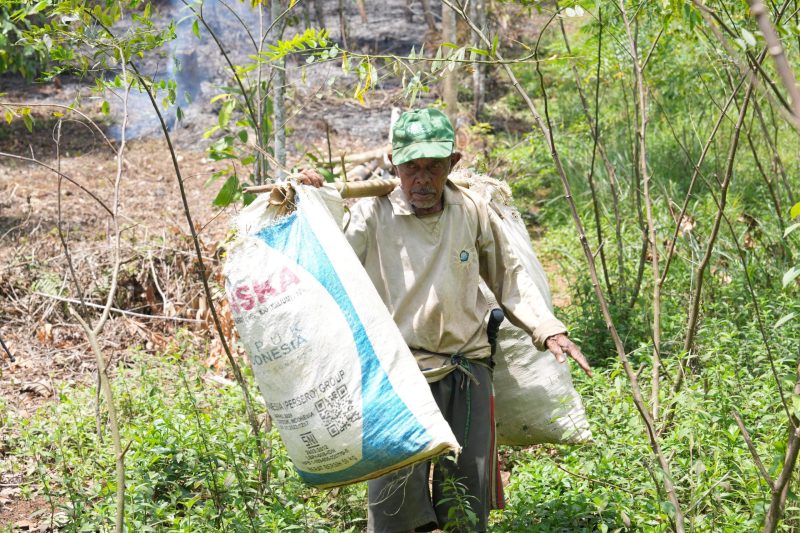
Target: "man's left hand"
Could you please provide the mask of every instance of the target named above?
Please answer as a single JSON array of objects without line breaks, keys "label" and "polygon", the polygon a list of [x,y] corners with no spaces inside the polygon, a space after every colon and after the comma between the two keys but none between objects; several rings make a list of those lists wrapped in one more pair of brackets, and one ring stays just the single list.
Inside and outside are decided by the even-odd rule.
[{"label": "man's left hand", "polygon": [[545,342],[547,347],[560,363],[565,363],[567,354],[577,362],[580,367],[588,376],[592,377],[592,371],[587,361],[579,347],[575,343],[570,340],[566,334],[561,333],[548,337]]}]

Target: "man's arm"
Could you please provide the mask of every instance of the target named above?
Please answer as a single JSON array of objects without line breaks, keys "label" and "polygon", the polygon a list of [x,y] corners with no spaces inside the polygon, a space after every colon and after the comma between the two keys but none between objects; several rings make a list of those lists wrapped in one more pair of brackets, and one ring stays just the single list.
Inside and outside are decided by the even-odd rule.
[{"label": "man's arm", "polygon": [[479,246],[481,257],[481,275],[513,323],[530,334],[537,349],[551,351],[559,362],[566,362],[566,356],[573,358],[584,372],[591,377],[592,371],[580,349],[567,335],[566,328],[552,313],[547,301],[535,281],[527,271],[514,251],[502,227],[501,219],[492,211],[491,207],[487,206],[485,214],[479,213],[480,227]]}]

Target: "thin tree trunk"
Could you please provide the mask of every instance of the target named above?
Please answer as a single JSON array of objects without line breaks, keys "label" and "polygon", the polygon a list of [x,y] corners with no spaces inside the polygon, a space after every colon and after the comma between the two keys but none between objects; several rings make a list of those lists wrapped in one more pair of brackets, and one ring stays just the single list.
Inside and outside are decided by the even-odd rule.
[{"label": "thin tree trunk", "polygon": [[[591,169],[588,175],[588,181],[592,197],[592,201],[602,272],[609,298],[613,302],[615,301],[606,261],[600,211],[593,175],[594,169],[595,154],[599,152],[609,179],[612,195],[612,200],[614,211],[617,242],[620,247],[619,252],[619,261],[622,266],[621,231],[621,221],[616,190],[616,173],[607,156],[604,145],[600,139],[599,125],[594,120],[580,79],[580,75],[573,61],[571,67],[585,117],[589,125],[594,144]],[[559,19],[560,29],[568,55],[572,54],[563,19]],[[600,31],[600,43],[598,47],[598,60],[600,54],[602,39],[602,25]],[[597,82],[599,88],[599,60]],[[621,281],[624,275],[619,275]]]},{"label": "thin tree trunk", "polygon": [[796,128],[800,125],[800,90],[797,85],[793,71],[784,53],[782,45],[778,36],[770,21],[769,16],[768,9],[761,0],[747,0],[750,7],[750,12],[755,19],[764,37],[767,44],[767,50],[775,62],[780,77],[786,91],[789,96],[792,112],[794,116]]},{"label": "thin tree trunk", "polygon": [[[443,83],[443,98],[445,105],[445,110],[455,128],[458,109],[457,108],[457,74],[458,68],[452,70],[448,69],[444,76]],[[457,42],[457,29],[456,12],[445,4],[442,4],[442,42],[456,44]],[[451,49],[449,54],[454,53]]]},{"label": "thin tree trunk", "polygon": [[[264,64],[258,61],[256,75],[255,98],[255,110],[257,115],[253,127],[257,143],[262,139],[264,121],[269,119],[267,115],[267,104],[269,97],[266,90],[262,85],[262,81],[264,77]],[[254,184],[259,185],[264,184],[264,178],[267,174],[267,162],[265,157],[261,150],[256,150],[256,156],[254,178]],[[265,12],[266,8],[262,3],[257,6],[258,11],[259,33],[259,39],[256,52],[257,56],[261,57],[265,41],[264,37],[265,29]],[[267,147],[262,142],[260,145],[261,149],[265,151]]]},{"label": "thin tree trunk", "polygon": [[[676,227],[672,237],[666,257],[664,268],[660,282],[663,283],[667,276],[678,237],[680,233],[681,225],[685,217],[689,202],[696,182],[706,157],[720,127],[727,115],[728,110],[745,79],[744,76],[733,90],[731,95],[721,110],[718,118],[713,127],[697,161],[694,168],[681,210],[680,214],[676,222]],[[680,385],[677,388],[673,387],[674,392],[679,391]]]},{"label": "thin tree trunk", "polygon": [[357,7],[361,18],[361,22],[366,24],[368,21],[368,19],[366,11],[366,7],[364,1],[365,0],[356,0]]},{"label": "thin tree trunk", "polygon": [[749,128],[746,128],[746,136],[754,161],[759,172],[768,189],[782,233],[785,229],[785,224],[779,199],[776,194],[774,186],[766,172],[759,158],[757,149],[753,141]]},{"label": "thin tree trunk", "polygon": [[[197,261],[198,276],[202,284],[205,297],[217,333],[236,381],[242,392],[245,403],[245,411],[259,449],[264,459],[264,469],[262,473],[262,482],[267,483],[269,476],[269,470],[266,463],[266,454],[259,429],[259,423],[255,415],[250,395],[240,366],[234,358],[224,334],[219,317],[216,311],[211,290],[208,281],[205,264],[196,228],[191,213],[180,167],[170,134],[150,84],[139,71],[133,62],[129,62],[130,66],[148,96],[152,107],[158,118],[162,132],[167,143],[174,169],[186,220],[191,235]],[[115,37],[110,29],[103,25],[101,21],[96,18],[94,19],[111,37]]]},{"label": "thin tree trunk", "polygon": [[[277,166],[274,173],[275,179],[282,179],[285,175],[286,160],[285,99],[286,75],[286,64],[285,59],[280,59],[273,64],[273,114],[274,143],[273,151]],[[277,21],[284,9],[280,0],[271,0],[271,15],[273,21]],[[282,19],[280,22],[274,23],[275,40],[281,39],[285,25]]]},{"label": "thin tree trunk", "polygon": [[[112,262],[110,283],[101,313],[93,327],[74,308],[69,307],[70,314],[76,319],[84,331],[96,360],[99,385],[105,401],[115,460],[116,494],[115,533],[122,533],[124,529],[125,499],[126,481],[124,459],[125,451],[122,445],[118,417],[107,369],[107,362],[100,348],[97,338],[109,317],[113,302],[116,297],[121,261],[120,253],[121,245],[121,229],[119,225],[120,191],[124,168],[124,153],[126,149],[126,135],[128,120],[128,99],[131,82],[129,81],[127,64],[123,63],[121,69],[121,78],[124,89],[123,102],[123,111],[120,143],[115,155],[117,165],[113,187],[111,226],[113,230],[113,243],[111,248]],[[66,240],[62,240],[75,285],[80,288],[80,284],[72,265]],[[83,301],[82,291],[78,291]],[[124,55],[120,49],[120,56]],[[60,169],[60,158],[58,164]]]},{"label": "thin tree trunk", "polygon": [[[733,32],[725,24],[718,13],[699,0],[692,0],[692,3],[696,8],[737,68],[760,88],[767,99],[776,106],[786,120],[796,131],[800,134],[800,116],[794,113],[792,104],[786,102],[775,83],[765,72],[759,63],[755,61],[751,53],[747,54],[748,65],[744,65],[737,59],[738,55],[728,40],[717,25],[723,26],[729,33]],[[778,21],[782,17],[787,1],[778,13]],[[762,87],[760,76],[769,87]],[[779,52],[782,54],[782,47]],[[768,44],[767,50],[770,48]]]},{"label": "thin tree trunk", "polygon": [[[635,139],[635,133],[629,132],[629,139],[631,147],[632,160],[634,164],[631,179],[632,184],[634,208],[636,212],[638,225],[642,236],[642,244],[639,257],[636,279],[634,283],[629,306],[632,309],[635,305],[639,295],[643,278],[646,261],[649,239],[647,229],[643,215],[640,167],[636,163],[639,159],[639,146]],[[634,93],[633,111],[634,109],[634,124],[639,124],[639,118],[638,97]],[[625,97],[626,111],[628,106],[627,97]],[[623,83],[623,95],[627,94],[624,90],[625,88]],[[626,122],[630,123],[629,118]]]},{"label": "thin tree trunk", "polygon": [[651,258],[651,264],[653,280],[653,315],[652,332],[653,342],[651,386],[651,402],[652,416],[655,421],[658,417],[659,413],[660,367],[661,307],[661,284],[660,286],[658,243],[652,204],[650,177],[647,166],[647,159],[646,138],[648,118],[647,105],[647,93],[644,81],[643,65],[639,58],[637,38],[631,26],[631,22],[628,17],[624,0],[620,0],[619,4],[628,37],[629,48],[633,62],[635,85],[637,93],[638,113],[638,165],[643,184],[643,194],[647,220],[648,236]]},{"label": "thin tree trunk", "polygon": [[690,311],[688,317],[683,349],[688,354],[693,350],[695,333],[698,320],[705,271],[711,259],[727,200],[727,193],[732,176],[734,163],[742,126],[755,85],[751,80],[746,92],[733,133],[727,159],[725,172],[721,186],[720,199],[720,205],[714,221],[704,255],[695,272],[693,285],[694,291],[691,298]]},{"label": "thin tree trunk", "polygon": [[435,32],[437,28],[436,27],[435,19],[432,12],[430,4],[430,0],[421,0],[423,11],[424,18],[428,27],[431,32]]},{"label": "thin tree trunk", "polygon": [[[768,358],[787,418],[788,426],[788,434],[787,443],[783,466],[776,481],[772,479],[763,464],[738,413],[733,410],[733,415],[742,431],[743,437],[758,469],[771,491],[771,501],[765,516],[764,533],[771,533],[775,531],[783,513],[800,451],[800,418],[789,409],[780,381],[780,377],[777,371],[773,354],[769,344],[769,339],[758,301],[748,270],[745,254],[738,242],[737,237],[728,218],[723,215],[732,238],[735,244],[747,283],[747,287],[755,312],[758,327]],[[800,352],[796,364],[796,375],[793,394],[800,395]]]},{"label": "thin tree trunk", "polygon": [[615,235],[617,242],[618,268],[618,292],[620,299],[626,294],[626,279],[624,265],[624,245],[622,235],[622,227],[618,183],[616,172],[607,155],[604,144],[599,142],[601,136],[599,116],[600,103],[599,99],[600,89],[600,78],[603,24],[602,15],[602,9],[598,8],[598,40],[596,82],[595,93],[595,135],[598,140],[598,147],[609,177],[609,183],[615,219]]},{"label": "thin tree trunk", "polygon": [[[473,114],[477,122],[483,108],[485,95],[485,75],[486,65],[482,63],[475,63],[473,67],[472,86],[473,84]],[[472,0],[470,7],[472,11],[472,17],[476,24],[482,31],[486,32],[486,0]],[[472,44],[476,48],[480,48],[480,39],[475,34],[475,39]]]},{"label": "thin tree trunk", "polygon": [[[561,180],[570,209],[589,269],[590,278],[607,327],[612,338],[619,358],[631,384],[633,401],[643,420],[651,448],[664,474],[661,481],[668,498],[674,507],[675,519],[675,528],[678,533],[685,533],[683,513],[672,480],[669,465],[661,449],[653,421],[642,397],[635,372],[628,361],[624,346],[614,324],[599,282],[593,254],[587,240],[581,219],[572,195],[571,187],[552,136],[551,126],[543,120],[532,100],[522,87],[508,64],[503,63],[503,67],[516,92],[522,97],[544,137]],[[462,10],[458,13],[480,37],[487,47],[491,47],[491,41],[480,31]],[[501,54],[495,50],[493,55],[498,61],[503,62]],[[449,0],[442,1],[451,7],[456,8]]]},{"label": "thin tree trunk", "polygon": [[[776,142],[774,142],[770,134],[760,106],[757,100],[753,100],[753,105],[756,117],[762,131],[763,137],[766,141],[770,151],[773,169],[781,178],[782,184],[789,203],[792,206],[794,197],[787,175],[785,168],[780,157]],[[777,135],[777,127],[776,132]]]},{"label": "thin tree trunk", "polygon": [[[764,533],[771,533],[775,531],[783,512],[800,450],[800,419],[795,416],[789,419],[788,433],[789,433],[787,448],[784,459],[784,464],[779,477],[771,487],[772,495],[770,505],[765,518]],[[800,395],[800,353],[797,362],[797,376],[794,388],[794,395]]]},{"label": "thin tree trunk", "polygon": [[338,0],[338,9],[337,9],[339,21],[339,26],[342,42],[344,49],[349,49],[349,33],[346,15],[345,11],[344,0]]},{"label": "thin tree trunk", "polygon": [[124,515],[126,482],[124,460],[125,450],[122,445],[117,413],[114,403],[113,393],[107,372],[107,364],[97,340],[97,334],[103,326],[91,328],[75,310],[70,308],[71,314],[80,324],[83,328],[96,359],[100,379],[100,383],[107,410],[115,458],[116,484],[116,506],[115,533],[122,533],[124,529]]}]

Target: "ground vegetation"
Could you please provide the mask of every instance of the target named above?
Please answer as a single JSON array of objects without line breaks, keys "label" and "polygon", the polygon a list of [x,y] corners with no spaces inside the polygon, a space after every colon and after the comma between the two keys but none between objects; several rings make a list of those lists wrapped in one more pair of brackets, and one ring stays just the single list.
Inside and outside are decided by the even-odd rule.
[{"label": "ground vegetation", "polygon": [[[800,527],[797,456],[800,445],[800,325],[798,242],[800,98],[793,74],[800,65],[800,30],[797,3],[666,2],[520,2],[371,5],[257,3],[249,15],[220,3],[246,38],[242,50],[225,44],[232,34],[213,20],[211,7],[194,4],[0,0],[0,112],[0,334],[16,362],[0,352],[0,522],[7,530],[362,531],[365,527],[365,490],[362,484],[324,492],[301,485],[256,391],[223,296],[220,263],[229,220],[251,197],[244,189],[310,164],[320,167],[329,179],[341,179],[354,168],[344,155],[384,144],[390,106],[441,105],[454,119],[468,164],[509,183],[553,284],[559,314],[596,369],[594,377],[574,375],[595,433],[593,444],[502,450],[508,506],[493,516],[493,531],[792,531]],[[458,20],[442,41],[441,13]],[[141,109],[149,109],[150,129],[136,126]],[[188,37],[203,57],[174,44]],[[408,41],[408,17],[416,21],[418,39]],[[214,70],[201,80],[183,74]]]}]

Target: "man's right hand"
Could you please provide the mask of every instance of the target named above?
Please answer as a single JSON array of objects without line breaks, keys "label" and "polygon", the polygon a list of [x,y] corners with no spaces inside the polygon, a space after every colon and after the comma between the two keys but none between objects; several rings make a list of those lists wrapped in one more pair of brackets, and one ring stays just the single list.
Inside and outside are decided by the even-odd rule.
[{"label": "man's right hand", "polygon": [[324,178],[320,173],[313,169],[302,169],[296,177],[296,181],[304,185],[309,185],[318,188],[322,187],[325,182]]},{"label": "man's right hand", "polygon": [[590,377],[592,376],[592,371],[585,357],[579,347],[568,338],[566,334],[560,333],[547,338],[545,342],[548,349],[556,358],[561,363],[565,363],[567,355],[576,361],[581,369]]}]

